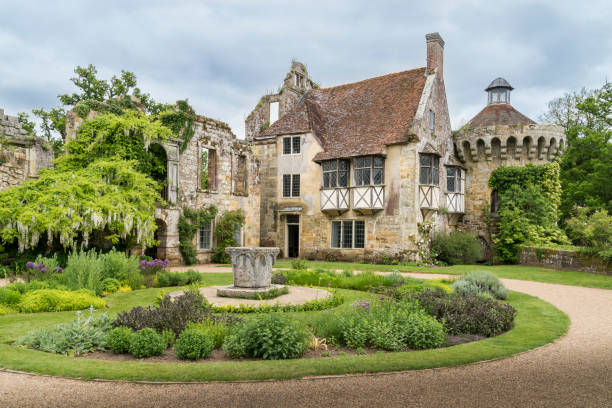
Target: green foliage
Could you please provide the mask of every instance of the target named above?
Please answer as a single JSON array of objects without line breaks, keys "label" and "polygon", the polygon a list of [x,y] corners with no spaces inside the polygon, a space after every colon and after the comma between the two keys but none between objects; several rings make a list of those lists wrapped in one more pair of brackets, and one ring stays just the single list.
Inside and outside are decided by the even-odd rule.
[{"label": "green foliage", "polygon": [[155,182],[149,178],[133,169],[133,163],[125,161],[111,161],[99,160],[86,167],[68,172],[49,170],[42,171],[37,180],[24,183],[24,185],[0,192],[0,238],[4,243],[13,244],[16,240],[20,251],[35,247],[44,236],[50,245],[56,238],[64,248],[73,247],[80,243],[86,246],[93,231],[107,231],[133,243],[148,246],[154,244],[153,234],[156,227],[154,213],[159,196]]},{"label": "green foliage", "polygon": [[209,190],[209,155],[207,149],[202,149],[201,158],[201,164],[200,173],[201,183],[200,188],[203,190]]},{"label": "green foliage", "polygon": [[448,234],[442,233],[435,233],[432,239],[431,248],[437,255],[437,259],[444,262],[449,265],[466,264],[475,264],[482,256],[482,249],[477,237],[472,234],[458,231],[453,231]]},{"label": "green foliage", "polygon": [[612,216],[605,210],[596,211],[591,214],[588,208],[576,208],[576,215],[566,221],[566,228],[570,237],[574,243],[588,247],[595,252],[607,262],[612,262]]},{"label": "green foliage", "polygon": [[176,341],[176,335],[172,329],[166,329],[162,330],[161,335],[164,340],[164,341],[169,347],[174,345]]},{"label": "green foliage", "polygon": [[126,327],[117,327],[110,330],[107,335],[106,342],[106,347],[116,354],[125,354],[129,352],[130,345],[132,341],[133,334],[132,330]]},{"label": "green foliage", "polygon": [[259,313],[282,312],[315,311],[328,309],[336,307],[340,305],[344,302],[344,297],[335,292],[331,295],[324,298],[314,299],[298,305],[288,304],[283,305],[279,303],[271,304],[262,304],[258,306],[247,304],[232,305],[214,306],[210,306],[210,310],[215,313]]},{"label": "green foliage", "polygon": [[103,288],[103,279],[104,263],[95,251],[82,252],[73,252],[68,258],[67,264],[62,276],[62,282],[70,289],[75,290],[84,288],[92,291],[97,295],[101,295]]},{"label": "green foliage", "polygon": [[307,266],[306,261],[299,259],[295,259],[291,261],[291,265],[292,269],[299,270],[306,270],[307,268]]},{"label": "green foliage", "polygon": [[64,354],[66,355],[71,353],[76,356],[79,356],[95,350],[105,350],[107,334],[111,327],[112,319],[105,314],[95,316],[91,308],[85,317],[81,312],[77,312],[77,319],[67,323],[59,324],[50,329],[39,329],[31,331],[25,336],[18,339],[14,344],[51,353]]},{"label": "green foliage", "polygon": [[210,207],[206,209],[194,210],[187,207],[183,207],[183,211],[179,219],[178,225],[179,235],[179,248],[185,264],[190,265],[197,263],[195,247],[193,245],[193,240],[196,233],[199,229],[213,220],[217,213],[217,208],[211,205]]},{"label": "green foliage", "polygon": [[29,116],[27,113],[23,112],[19,112],[18,115],[18,121],[22,129],[23,129],[27,132],[29,136],[33,137],[36,136],[35,129],[36,124],[33,122],[29,120]]},{"label": "green foliage", "polygon": [[308,331],[296,321],[284,315],[272,313],[245,322],[233,328],[224,341],[223,348],[226,354],[231,358],[256,357],[271,360],[298,358],[306,351],[309,335]]},{"label": "green foliage", "polygon": [[116,292],[120,289],[119,288],[121,285],[120,281],[114,278],[107,278],[102,281],[103,294],[104,293],[111,294]]},{"label": "green foliage", "polygon": [[487,296],[472,294],[462,295],[457,293],[449,294],[441,290],[427,290],[412,295],[425,310],[443,324],[448,334],[453,335],[470,334],[488,337],[498,335],[512,328],[516,310],[509,304],[500,302]]},{"label": "green foliage", "polygon": [[175,136],[181,138],[183,141],[180,147],[180,152],[184,151],[195,132],[194,122],[195,120],[195,112],[191,107],[186,100],[178,100],[173,110],[167,110],[160,113],[159,116],[161,123],[168,128],[170,128]]},{"label": "green foliage", "polygon": [[22,296],[20,292],[12,288],[0,287],[0,304],[9,306],[13,306],[17,304],[21,301]]},{"label": "green foliage", "polygon": [[267,129],[270,125],[270,124],[269,120],[266,120],[266,121],[262,123],[260,127],[260,131],[262,132]]},{"label": "green foliage", "polygon": [[82,310],[92,306],[97,309],[103,308],[107,305],[104,300],[95,296],[90,292],[86,290],[70,291],[66,291],[54,289],[41,289],[28,292],[24,294],[19,303],[15,305],[16,309],[23,313],[53,312],[58,311]]},{"label": "green foliage", "polygon": [[160,355],[165,351],[168,345],[161,335],[151,328],[145,328],[132,334],[129,349],[130,354],[137,358],[145,358]]},{"label": "green foliage", "polygon": [[187,330],[192,329],[205,331],[211,334],[214,340],[214,349],[221,348],[224,340],[229,330],[229,329],[225,322],[221,321],[209,320],[208,319],[201,322],[195,323],[191,323],[187,326]]},{"label": "green foliage", "polygon": [[214,348],[215,342],[213,334],[204,329],[192,328],[186,328],[178,337],[174,347],[174,351],[178,358],[181,359],[197,360],[202,358],[206,358]]},{"label": "green foliage", "polygon": [[268,290],[264,292],[251,294],[232,294],[230,297],[234,298],[249,299],[261,300],[274,299],[278,297],[289,293],[289,289],[286,287],[282,288],[275,288]]},{"label": "green foliage", "polygon": [[133,256],[129,257],[125,255],[125,253],[113,249],[113,250],[104,254],[99,254],[98,257],[102,264],[102,276],[104,279],[108,278],[112,278],[117,280],[123,284],[127,284],[132,290],[140,289],[144,282],[143,276],[139,267],[138,258]]},{"label": "green foliage", "polygon": [[459,294],[468,294],[473,293],[484,294],[488,294],[498,299],[508,299],[508,291],[498,278],[490,272],[482,271],[474,271],[469,273],[462,275],[460,279],[450,286]]},{"label": "green foliage", "polygon": [[493,240],[496,253],[499,258],[505,262],[517,262],[521,245],[525,243],[540,244],[552,243],[567,244],[568,240],[557,225],[561,188],[559,180],[559,167],[557,163],[550,163],[536,166],[528,164],[524,167],[500,167],[493,172],[489,181],[489,185],[500,194],[500,199],[498,233],[494,235]]},{"label": "green foliage", "polygon": [[188,285],[195,284],[199,283],[202,279],[202,274],[192,270],[184,272],[176,272],[164,271],[157,274],[157,286],[160,287],[183,286]]},{"label": "green foliage", "polygon": [[230,247],[234,247],[238,245],[234,237],[235,229],[243,226],[245,221],[244,216],[241,209],[225,212],[219,219],[216,224],[214,234],[217,244],[213,258],[213,262],[222,263],[229,263],[230,261],[229,257],[225,252],[225,248]]},{"label": "green foliage", "polygon": [[589,92],[582,92],[573,102],[574,106],[569,106],[568,111],[572,119],[563,124],[566,128],[567,148],[561,160],[561,182],[563,189],[561,200],[562,220],[570,217],[575,206],[588,207],[591,211],[604,209],[612,214],[612,190],[610,186],[612,174],[612,83],[608,82],[599,89]]}]

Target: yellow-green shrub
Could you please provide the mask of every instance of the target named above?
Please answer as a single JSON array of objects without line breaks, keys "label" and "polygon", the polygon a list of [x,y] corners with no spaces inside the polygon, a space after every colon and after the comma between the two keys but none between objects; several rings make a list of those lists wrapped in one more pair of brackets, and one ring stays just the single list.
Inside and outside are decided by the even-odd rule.
[{"label": "yellow-green shrub", "polygon": [[24,294],[20,302],[16,305],[16,309],[24,313],[50,312],[59,311],[79,310],[86,309],[91,306],[97,309],[106,307],[106,302],[102,299],[93,295],[90,291],[82,289],[77,291],[68,291],[52,289],[42,289],[29,292]]}]

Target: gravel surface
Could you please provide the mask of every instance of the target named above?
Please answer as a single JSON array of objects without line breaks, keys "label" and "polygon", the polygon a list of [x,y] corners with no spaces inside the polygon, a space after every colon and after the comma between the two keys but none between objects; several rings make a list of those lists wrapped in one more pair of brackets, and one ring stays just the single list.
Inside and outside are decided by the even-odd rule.
[{"label": "gravel surface", "polygon": [[510,358],[458,367],[379,375],[362,375],[265,382],[181,384],[146,384],[119,382],[92,382],[5,372],[0,371],[0,407],[201,407],[205,406],[226,407],[377,407],[431,407],[612,407],[612,291],[514,280],[502,280],[511,289],[534,295],[552,303],[570,316],[572,323],[568,334],[557,342]]}]

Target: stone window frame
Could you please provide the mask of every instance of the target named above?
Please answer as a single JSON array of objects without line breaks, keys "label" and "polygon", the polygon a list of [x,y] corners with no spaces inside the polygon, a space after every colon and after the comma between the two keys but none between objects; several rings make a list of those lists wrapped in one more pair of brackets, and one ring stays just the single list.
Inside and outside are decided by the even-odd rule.
[{"label": "stone window frame", "polygon": [[[301,155],[301,136],[286,136],[282,138],[282,155],[286,156],[295,155]],[[289,153],[286,152],[288,146]],[[296,145],[296,139],[299,140]]]},{"label": "stone window frame", "polygon": [[[300,198],[300,193],[301,185],[300,174],[283,174],[281,187],[282,193],[282,198]],[[288,195],[285,193],[288,191]],[[297,183],[297,188],[295,187]]]},{"label": "stone window frame", "polygon": [[[197,189],[199,192],[216,193],[218,192],[218,180],[217,176],[218,170],[219,155],[217,150],[209,145],[205,144],[200,144],[198,147],[198,180]],[[208,153],[208,185],[206,189],[202,188],[202,153],[205,148]],[[211,178],[211,172],[213,176]]]},{"label": "stone window frame", "polygon": [[[440,158],[438,155],[434,154],[420,153],[419,156],[419,185],[439,186],[440,182],[439,183],[440,164],[439,166]],[[425,163],[425,162],[428,157],[430,161],[429,164]],[[424,174],[425,176],[426,180],[424,180]]]},{"label": "stone window frame", "polygon": [[[331,234],[330,239],[330,248],[335,249],[365,249],[366,235],[365,220],[353,219],[339,220],[332,221],[330,230]],[[360,241],[361,246],[356,246],[359,238],[357,237],[358,225],[361,232],[360,236],[361,240]],[[350,245],[345,241],[348,236],[350,236]],[[339,236],[334,240],[334,235],[339,233]],[[350,232],[347,233],[347,228],[350,224]],[[334,246],[334,242],[337,242],[337,246]],[[336,226],[340,227],[338,230]]]},{"label": "stone window frame", "polygon": [[214,230],[214,223],[211,219],[208,223],[209,227],[209,231],[208,233],[209,235],[208,248],[204,247],[202,247],[202,242],[203,230],[205,230],[205,228],[199,228],[197,232],[197,244],[198,252],[206,252],[213,251],[214,249],[214,244],[213,240],[214,236],[213,234]]}]

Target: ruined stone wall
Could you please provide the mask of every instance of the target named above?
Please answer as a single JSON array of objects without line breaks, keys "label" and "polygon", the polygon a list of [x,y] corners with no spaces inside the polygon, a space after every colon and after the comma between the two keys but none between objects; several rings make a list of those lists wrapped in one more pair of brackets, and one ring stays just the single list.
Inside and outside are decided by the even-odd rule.
[{"label": "ruined stone wall", "polygon": [[597,274],[612,275],[612,264],[604,262],[601,258],[596,255],[567,250],[542,248],[521,247],[519,263],[522,265],[546,267],[555,269],[577,271]]},{"label": "ruined stone wall", "polygon": [[[242,230],[242,246],[258,246],[260,222],[259,217],[259,199],[260,195],[259,166],[252,153],[251,145],[242,140],[238,140],[226,123],[198,116],[195,123],[195,134],[179,158],[179,172],[178,179],[179,191],[177,204],[174,208],[159,210],[159,216],[165,222],[166,256],[175,263],[181,260],[178,244],[178,218],[182,207],[197,209],[209,208],[212,204],[218,208],[217,220],[226,212],[241,209],[245,217],[245,224]],[[201,156],[202,148],[215,149],[216,163],[216,179],[211,189],[203,190],[201,184]],[[198,261],[202,263],[210,262],[216,243],[213,238],[211,250],[199,250],[198,233],[192,242],[197,250]],[[245,184],[237,182],[246,176],[246,190],[240,187]],[[213,232],[216,225],[213,221]],[[239,171],[241,166],[243,171]]]},{"label": "ruined stone wall", "polygon": [[279,102],[279,118],[291,110],[297,103],[306,91],[314,87],[314,83],[309,77],[305,66],[301,62],[293,61],[291,69],[286,75],[283,84],[275,94],[270,94],[262,96],[253,110],[245,120],[245,139],[250,141],[269,126],[271,117],[270,112],[270,104],[274,102]]},{"label": "ruined stone wall", "polygon": [[489,252],[491,247],[491,232],[483,215],[483,210],[490,210],[492,191],[488,184],[492,172],[500,166],[524,166],[528,164],[544,164],[554,160],[562,154],[565,147],[565,136],[561,127],[553,125],[500,125],[474,129],[463,129],[454,135],[455,145],[459,156],[464,162],[467,168],[466,183],[465,215],[458,225],[458,229],[476,234],[487,244]]},{"label": "ruined stone wall", "polygon": [[20,185],[27,180],[36,178],[40,169],[51,167],[54,154],[50,146],[46,146],[41,138],[32,138],[19,124],[17,117],[5,115],[3,110],[0,108],[0,191]]}]

